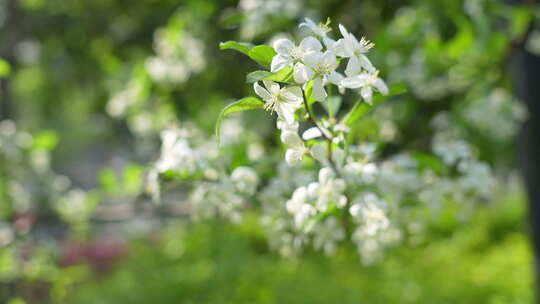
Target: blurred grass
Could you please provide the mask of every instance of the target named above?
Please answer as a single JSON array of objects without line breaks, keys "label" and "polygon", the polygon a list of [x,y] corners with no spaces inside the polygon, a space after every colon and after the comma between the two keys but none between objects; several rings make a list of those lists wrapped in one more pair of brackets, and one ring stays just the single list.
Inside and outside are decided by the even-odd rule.
[{"label": "blurred grass", "polygon": [[[372,266],[363,266],[352,248],[341,248],[336,257],[328,258],[310,251],[298,260],[285,259],[269,252],[256,222],[249,217],[241,226],[236,227],[221,222],[203,223],[192,226],[173,226],[157,239],[136,241],[132,244],[129,257],[121,263],[111,275],[97,276],[84,282],[63,286],[67,291],[58,301],[71,303],[306,303],[533,303],[533,272],[531,251],[524,230],[525,204],[520,196],[512,196],[500,203],[480,208],[469,221],[460,223],[443,219],[432,222],[422,241],[389,250],[382,261]],[[66,269],[65,276],[69,276],[70,269]]]}]

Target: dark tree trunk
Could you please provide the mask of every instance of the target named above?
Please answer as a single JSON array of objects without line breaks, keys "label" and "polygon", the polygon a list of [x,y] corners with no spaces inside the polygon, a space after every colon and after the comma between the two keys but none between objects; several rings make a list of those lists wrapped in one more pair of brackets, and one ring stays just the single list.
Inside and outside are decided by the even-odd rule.
[{"label": "dark tree trunk", "polygon": [[[529,116],[523,127],[519,138],[520,164],[529,200],[529,217],[534,251],[537,279],[536,287],[537,295],[540,288],[540,282],[539,278],[540,270],[540,56],[529,53],[522,47],[514,51],[512,62],[512,68],[515,92],[520,99],[526,104],[529,111]],[[536,301],[540,300],[538,296]]]}]

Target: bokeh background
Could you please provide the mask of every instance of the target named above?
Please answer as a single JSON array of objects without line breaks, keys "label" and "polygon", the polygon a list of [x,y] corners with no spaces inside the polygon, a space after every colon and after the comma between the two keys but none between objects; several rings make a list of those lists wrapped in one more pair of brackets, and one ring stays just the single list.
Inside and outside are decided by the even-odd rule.
[{"label": "bokeh background", "polygon": [[[240,0],[105,0],[83,1],[37,0],[0,0],[0,302],[12,304],[35,303],[497,303],[534,303],[533,255],[527,234],[527,207],[516,163],[516,137],[528,111],[514,96],[508,64],[516,47],[540,55],[540,32],[532,26],[540,11],[531,3],[510,3],[492,0]],[[371,56],[388,83],[405,83],[408,92],[378,109],[358,127],[363,135],[356,140],[374,140],[385,146],[386,153],[409,149],[423,150],[436,130],[453,126],[487,164],[499,181],[496,198],[479,202],[458,201],[433,215],[427,213],[422,233],[387,251],[382,259],[370,264],[361,262],[351,245],[343,244],[333,258],[309,250],[296,258],[285,258],[269,248],[255,210],[248,211],[239,225],[221,220],[191,221],[187,211],[170,194],[169,203],[155,204],[144,180],[149,167],[159,155],[161,130],[174,123],[195,125],[204,137],[211,138],[218,113],[225,104],[252,93],[244,75],[257,66],[239,53],[218,50],[219,42],[230,40],[265,43],[282,34],[299,36],[297,25],[304,17],[346,25],[351,32],[365,36],[377,44]],[[253,141],[266,152],[279,149],[271,118],[261,113],[234,117],[224,129],[232,139],[243,130],[256,130]],[[247,143],[228,146],[231,164],[243,164],[250,157]],[[433,160],[425,156],[426,165],[433,165]],[[277,169],[265,168],[268,175]]]}]

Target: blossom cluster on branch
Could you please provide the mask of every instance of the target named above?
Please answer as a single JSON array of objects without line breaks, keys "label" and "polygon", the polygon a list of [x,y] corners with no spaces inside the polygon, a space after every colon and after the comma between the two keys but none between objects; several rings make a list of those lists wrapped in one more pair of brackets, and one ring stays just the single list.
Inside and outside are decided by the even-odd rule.
[{"label": "blossom cluster on branch", "polygon": [[[220,48],[240,51],[265,68],[248,74],[246,80],[252,84],[255,96],[246,97],[225,107],[218,119],[216,136],[221,145],[217,147],[215,138],[206,138],[191,126],[164,130],[162,134],[162,153],[149,174],[149,190],[157,197],[172,183],[189,184],[183,199],[193,219],[219,217],[238,222],[246,210],[257,210],[271,247],[286,256],[295,256],[308,246],[332,255],[345,240],[354,243],[366,264],[375,261],[387,247],[395,245],[421,230],[423,223],[416,210],[426,208],[435,215],[441,206],[458,202],[468,198],[487,199],[492,193],[496,182],[487,165],[479,160],[474,150],[457,136],[440,131],[434,135],[431,151],[406,151],[390,156],[375,142],[355,143],[355,126],[386,98],[401,94],[406,90],[399,84],[388,87],[367,55],[375,46],[364,37],[359,39],[339,24],[340,38],[334,40],[328,21],[319,25],[307,18],[299,27],[309,29],[313,35],[303,38],[298,44],[288,39],[278,39],[270,46],[229,41],[221,44]],[[285,153],[279,151],[269,158],[277,170],[265,171],[260,153],[252,153],[253,145],[263,140],[255,130],[242,130],[237,120],[225,117],[231,113],[261,108],[277,115],[276,126]],[[231,154],[231,146],[244,151],[250,161],[230,168],[230,162],[240,156]],[[235,135],[228,136],[233,128]]]}]

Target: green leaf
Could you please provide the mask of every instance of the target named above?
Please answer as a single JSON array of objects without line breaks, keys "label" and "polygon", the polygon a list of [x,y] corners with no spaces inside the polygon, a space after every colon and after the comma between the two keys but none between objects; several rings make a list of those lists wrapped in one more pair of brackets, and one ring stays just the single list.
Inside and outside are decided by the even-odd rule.
[{"label": "green leaf", "polygon": [[386,99],[397,95],[405,93],[407,90],[404,84],[396,84],[390,87],[390,91],[388,95],[376,94],[372,99],[372,105],[369,104],[361,100],[357,101],[357,102],[349,112],[343,119],[346,124],[350,126],[373,109],[379,104]]},{"label": "green leaf", "polygon": [[260,45],[251,49],[248,54],[249,57],[258,63],[267,68],[269,68],[273,57],[277,54],[275,50],[271,47],[266,45]]},{"label": "green leaf", "polygon": [[221,123],[224,117],[231,113],[242,111],[257,109],[263,108],[264,102],[258,98],[254,97],[247,97],[232,103],[226,106],[222,111],[218,117],[215,130],[216,136],[219,144],[220,139]]},{"label": "green leaf", "polygon": [[293,81],[293,67],[286,67],[282,69],[275,73],[273,73],[265,78],[263,79],[265,80],[269,80],[277,82],[288,83],[294,82]]},{"label": "green leaf", "polygon": [[278,82],[287,83],[291,83],[293,79],[293,67],[286,67],[275,73],[270,72],[261,70],[252,72],[247,75],[246,82],[249,83],[253,83],[257,81],[264,80],[268,80]]},{"label": "green leaf", "polygon": [[249,54],[250,50],[255,46],[251,45],[253,44],[240,42],[232,41],[229,41],[225,42],[221,42],[219,45],[220,50],[229,50],[227,49],[239,51],[244,54],[249,56]]},{"label": "green leaf", "polygon": [[246,80],[247,83],[253,83],[261,80],[266,79],[266,77],[272,76],[272,73],[267,71],[258,70],[250,73],[247,75]]},{"label": "green leaf", "polygon": [[0,58],[0,78],[9,76],[9,75],[11,71],[11,67],[9,63],[5,60]]},{"label": "green leaf", "polygon": [[277,54],[273,48],[267,45],[260,45],[254,47],[252,44],[233,41],[229,41],[225,42],[220,42],[219,46],[221,50],[232,49],[243,53],[247,55],[252,59],[264,67],[269,68],[273,57]]},{"label": "green leaf", "polygon": [[313,98],[313,81],[309,81],[306,86],[305,93],[308,105],[310,106],[317,101]]}]

